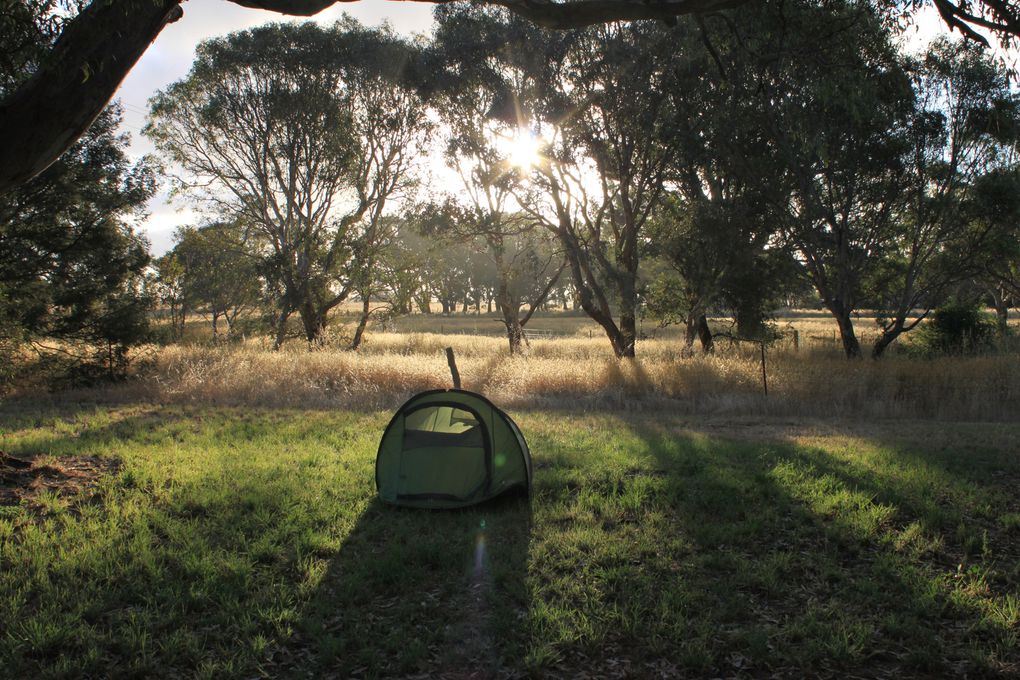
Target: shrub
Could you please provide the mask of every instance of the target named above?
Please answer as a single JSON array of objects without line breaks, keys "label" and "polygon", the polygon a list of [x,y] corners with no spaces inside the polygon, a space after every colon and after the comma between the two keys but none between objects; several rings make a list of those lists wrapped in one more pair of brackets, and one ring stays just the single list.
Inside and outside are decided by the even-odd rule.
[{"label": "shrub", "polygon": [[952,303],[934,310],[929,320],[917,330],[913,345],[915,351],[924,356],[971,355],[992,349],[996,330],[996,325],[994,319],[975,305]]}]

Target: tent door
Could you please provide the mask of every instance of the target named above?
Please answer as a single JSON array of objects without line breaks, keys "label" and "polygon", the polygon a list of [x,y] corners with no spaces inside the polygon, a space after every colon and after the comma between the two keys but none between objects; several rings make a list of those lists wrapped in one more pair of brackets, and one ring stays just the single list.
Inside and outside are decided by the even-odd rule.
[{"label": "tent door", "polygon": [[466,501],[487,490],[491,482],[491,462],[490,439],[485,423],[477,412],[460,404],[452,402],[432,402],[405,412],[404,432],[402,445],[397,498],[404,500],[427,500]]}]

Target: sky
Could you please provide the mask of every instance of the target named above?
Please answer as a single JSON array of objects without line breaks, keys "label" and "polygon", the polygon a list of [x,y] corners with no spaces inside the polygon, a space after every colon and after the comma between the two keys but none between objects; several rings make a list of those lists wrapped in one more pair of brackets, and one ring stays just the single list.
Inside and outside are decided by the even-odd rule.
[{"label": "sky", "polygon": [[[155,150],[141,132],[145,122],[149,98],[172,83],[186,76],[194,58],[197,45],[207,39],[273,21],[307,21],[305,17],[288,17],[272,12],[244,8],[224,0],[186,0],[183,18],[165,28],[122,84],[116,95],[124,108],[123,130],[131,135],[130,155],[136,158]],[[431,32],[433,4],[429,2],[363,0],[352,2],[339,2],[311,19],[321,23],[332,23],[346,12],[366,25],[375,26],[387,21],[396,31],[407,35]],[[200,224],[201,217],[183,197],[169,198],[164,187],[148,204],[148,217],[138,225],[150,242],[152,255],[160,256],[172,247],[173,231],[179,226]],[[920,47],[946,28],[931,7],[919,17],[916,26],[903,37],[908,48]]]},{"label": "sky", "polygon": [[[130,155],[135,158],[154,151],[153,146],[141,133],[147,114],[149,98],[172,83],[186,76],[194,58],[197,44],[210,38],[274,21],[308,21],[306,17],[288,17],[272,12],[244,8],[224,0],[187,0],[183,5],[184,17],[165,28],[124,81],[115,96],[124,108],[123,131],[131,135]],[[397,31],[406,35],[431,32],[433,4],[424,2],[364,0],[359,2],[339,3],[312,18],[316,22],[331,24],[345,12],[370,27],[387,22]],[[150,241],[152,255],[160,256],[170,249],[174,230],[179,226],[199,224],[202,217],[190,207],[186,199],[179,197],[170,200],[164,187],[150,202],[148,208],[149,216],[139,226]]]}]

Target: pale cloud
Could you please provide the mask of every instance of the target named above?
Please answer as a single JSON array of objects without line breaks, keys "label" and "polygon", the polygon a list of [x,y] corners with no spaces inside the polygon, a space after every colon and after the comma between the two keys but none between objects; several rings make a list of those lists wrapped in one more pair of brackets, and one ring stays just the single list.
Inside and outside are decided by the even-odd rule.
[{"label": "pale cloud", "polygon": [[170,250],[173,244],[173,234],[178,227],[196,225],[202,223],[201,214],[189,207],[185,206],[179,207],[167,200],[167,196],[162,193],[153,199],[149,215],[142,225],[141,230],[150,241],[150,250],[154,256],[159,256]]}]

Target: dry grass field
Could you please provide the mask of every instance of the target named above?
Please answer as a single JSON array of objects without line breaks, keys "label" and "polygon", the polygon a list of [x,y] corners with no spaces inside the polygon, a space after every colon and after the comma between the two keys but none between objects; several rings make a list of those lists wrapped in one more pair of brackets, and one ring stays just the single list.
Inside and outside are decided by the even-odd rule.
[{"label": "dry grass field", "polygon": [[[162,403],[305,408],[391,408],[416,391],[451,385],[443,350],[450,345],[455,351],[465,388],[481,392],[512,408],[666,410],[674,413],[800,417],[902,418],[965,421],[1008,421],[1020,414],[1020,363],[1014,353],[920,361],[894,350],[881,360],[847,361],[842,355],[830,319],[817,312],[803,312],[782,318],[777,324],[787,335],[769,350],[766,357],[767,397],[758,345],[719,340],[714,355],[685,352],[678,329],[646,327],[634,361],[616,361],[601,330],[585,318],[569,314],[552,314],[535,318],[529,328],[550,332],[552,337],[532,340],[525,356],[509,357],[498,319],[481,315],[414,315],[372,327],[362,348],[355,352],[345,350],[342,329],[336,343],[311,350],[300,340],[289,341],[281,352],[273,352],[266,337],[214,345],[200,337],[209,325],[197,321],[188,328],[189,342],[176,345],[144,347],[136,353],[137,378],[112,389],[108,387],[83,395],[87,398],[141,400]],[[864,336],[873,324],[863,318],[859,325]],[[799,346],[792,344],[793,329],[798,330]]]}]

